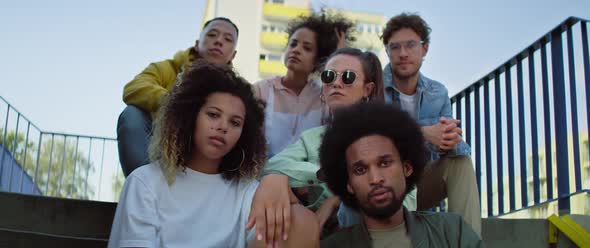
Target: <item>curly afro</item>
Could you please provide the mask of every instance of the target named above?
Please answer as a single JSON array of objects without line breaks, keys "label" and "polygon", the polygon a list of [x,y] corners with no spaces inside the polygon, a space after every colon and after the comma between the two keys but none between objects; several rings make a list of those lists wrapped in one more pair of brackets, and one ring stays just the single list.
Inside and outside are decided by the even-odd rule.
[{"label": "curly afro", "polygon": [[426,151],[424,147],[424,139],[419,126],[409,114],[395,106],[374,102],[356,104],[350,107],[337,110],[332,121],[328,124],[319,150],[320,154],[320,175],[334,194],[340,197],[344,204],[354,209],[359,209],[356,198],[347,191],[348,176],[345,155],[346,150],[349,146],[360,138],[372,135],[381,135],[390,139],[398,150],[402,160],[409,161],[414,171],[406,180],[406,194],[414,188],[420,177],[427,162]]},{"label": "curly afro", "polygon": [[312,13],[308,16],[300,16],[289,23],[287,29],[288,39],[299,29],[306,28],[314,32],[316,36],[317,52],[314,67],[314,72],[320,69],[321,67],[326,61],[330,54],[338,48],[338,38],[336,35],[336,31],[344,32],[344,37],[348,44],[349,43],[355,41],[353,34],[354,23],[337,13],[329,13],[323,10],[318,13]]}]

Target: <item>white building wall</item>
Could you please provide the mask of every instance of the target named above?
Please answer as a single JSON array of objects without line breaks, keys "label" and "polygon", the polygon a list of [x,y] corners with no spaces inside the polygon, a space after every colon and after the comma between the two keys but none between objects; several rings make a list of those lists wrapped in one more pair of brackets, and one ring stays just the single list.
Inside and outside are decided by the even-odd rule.
[{"label": "white building wall", "polygon": [[236,56],[232,63],[241,76],[245,78],[252,83],[258,79],[258,62],[260,51],[260,37],[262,18],[262,8],[263,0],[248,0],[244,1],[226,0],[209,0],[206,19],[223,16],[230,19],[239,27],[239,36]]}]

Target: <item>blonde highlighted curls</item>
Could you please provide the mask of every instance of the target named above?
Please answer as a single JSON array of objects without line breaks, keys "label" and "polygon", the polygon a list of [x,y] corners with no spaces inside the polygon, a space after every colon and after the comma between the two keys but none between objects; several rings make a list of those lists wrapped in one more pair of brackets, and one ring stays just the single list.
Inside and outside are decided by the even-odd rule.
[{"label": "blonde highlighted curls", "polygon": [[197,60],[185,68],[177,83],[167,95],[163,98],[155,120],[155,130],[149,148],[149,155],[152,162],[158,161],[169,185],[174,183],[177,172],[185,170],[195,148],[192,139],[195,127],[196,118],[201,108],[206,102],[209,95],[218,92],[228,93],[241,99],[246,109],[245,119],[242,133],[235,146],[223,158],[218,170],[226,180],[256,177],[260,171],[266,157],[265,139],[263,133],[264,111],[264,103],[255,97],[250,84],[244,79],[238,76],[230,67],[214,65],[203,60]]}]

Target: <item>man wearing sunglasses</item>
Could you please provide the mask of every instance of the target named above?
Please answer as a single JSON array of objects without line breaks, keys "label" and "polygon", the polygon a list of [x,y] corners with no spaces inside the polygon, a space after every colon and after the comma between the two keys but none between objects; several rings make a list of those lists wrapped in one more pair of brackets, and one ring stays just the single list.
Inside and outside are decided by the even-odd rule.
[{"label": "man wearing sunglasses", "polygon": [[477,233],[481,235],[481,216],[479,198],[473,166],[470,156],[470,148],[462,139],[461,134],[460,121],[453,119],[450,101],[446,87],[442,84],[423,75],[420,71],[421,65],[429,47],[429,35],[431,30],[427,23],[419,16],[414,14],[403,13],[392,18],[388,21],[381,37],[390,61],[383,70],[386,102],[397,105],[416,119],[421,126],[427,149],[430,154],[430,161],[418,186],[417,197],[417,210],[425,210],[438,206],[443,198],[448,197],[448,211],[458,213],[470,224]]}]

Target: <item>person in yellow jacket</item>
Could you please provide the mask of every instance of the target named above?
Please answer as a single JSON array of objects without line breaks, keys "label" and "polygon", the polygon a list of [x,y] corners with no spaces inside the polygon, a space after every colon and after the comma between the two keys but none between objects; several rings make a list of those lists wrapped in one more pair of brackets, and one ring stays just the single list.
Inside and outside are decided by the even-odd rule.
[{"label": "person in yellow jacket", "polygon": [[182,72],[184,66],[196,59],[203,59],[216,64],[230,64],[236,53],[236,47],[239,31],[236,25],[229,18],[217,17],[206,22],[194,47],[176,53],[172,59],[151,63],[139,74],[135,78],[125,85],[123,93],[123,100],[127,105],[119,117],[117,125],[117,133],[119,156],[122,169],[125,176],[129,175],[133,170],[149,162],[147,150],[152,130],[152,118],[158,109],[162,96],[170,90],[176,83],[177,75]]}]

